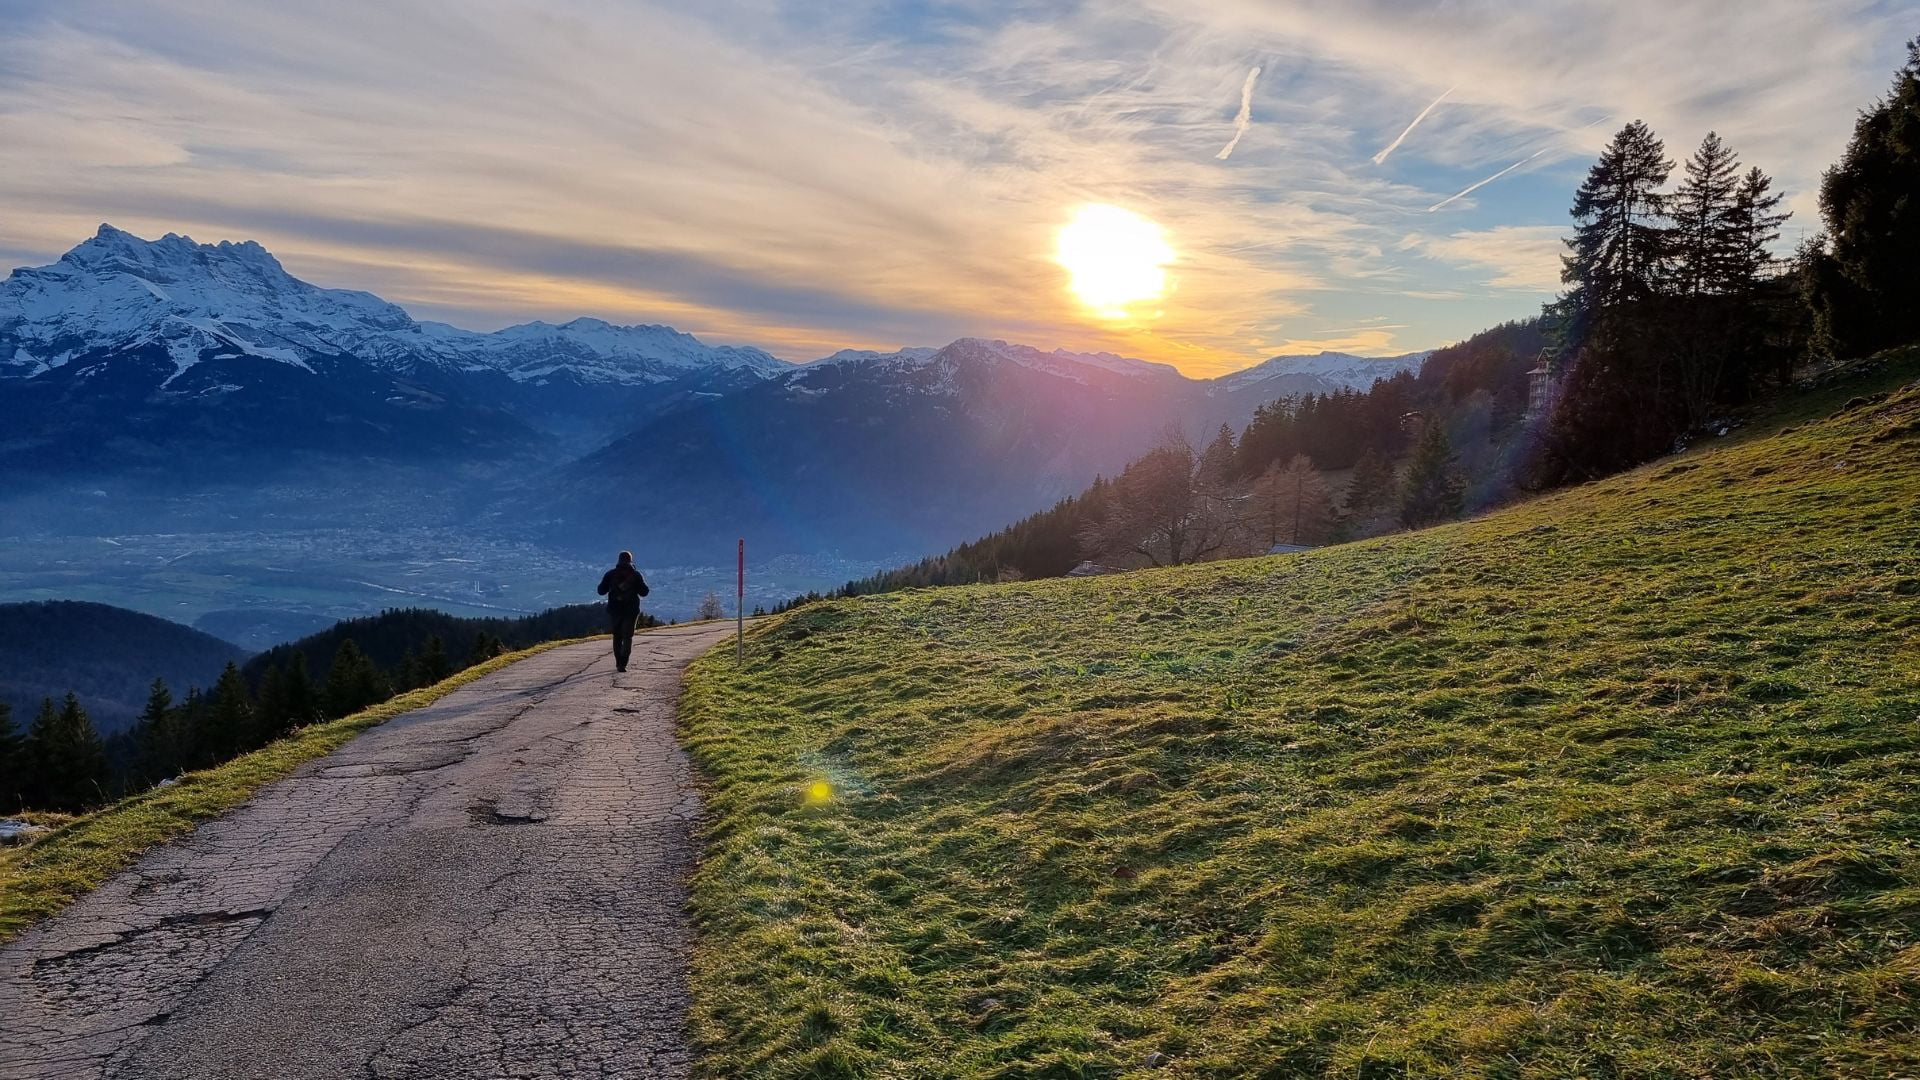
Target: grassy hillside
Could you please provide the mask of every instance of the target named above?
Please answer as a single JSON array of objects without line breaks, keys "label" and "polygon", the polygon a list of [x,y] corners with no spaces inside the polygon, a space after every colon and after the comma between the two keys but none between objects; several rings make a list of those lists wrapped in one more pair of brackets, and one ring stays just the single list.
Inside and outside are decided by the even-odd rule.
[{"label": "grassy hillside", "polygon": [[1466,523],[1308,554],[1095,579],[911,592],[809,606],[754,633],[743,672],[722,649],[696,664],[685,702],[686,736],[711,783],[707,857],[696,878],[695,1030],[712,1076],[1883,1076],[1920,1074],[1920,350],[1908,351],[1854,384],[1801,404],[1810,418]]},{"label": "grassy hillside", "polygon": [[154,677],[164,677],[178,693],[189,685],[210,686],[227,663],[243,660],[247,654],[238,647],[203,632],[162,618],[104,604],[68,600],[0,604],[0,701],[11,703],[17,728],[24,729],[45,696],[59,701],[68,691],[76,692],[97,727],[108,733],[129,726],[143,708]]}]

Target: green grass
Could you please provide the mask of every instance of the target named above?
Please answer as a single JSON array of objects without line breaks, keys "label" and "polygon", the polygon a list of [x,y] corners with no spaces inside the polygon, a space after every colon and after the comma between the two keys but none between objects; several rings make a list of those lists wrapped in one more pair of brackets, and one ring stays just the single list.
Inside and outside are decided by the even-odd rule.
[{"label": "green grass", "polygon": [[771,1077],[1448,1076],[1525,1077],[1920,1076],[1920,350],[1907,350],[1846,385],[1795,403],[1799,415],[1646,468],[1460,524],[1307,554],[1081,580],[910,592],[812,605],[754,630],[744,671],[722,649],[695,663],[683,704],[683,732],[709,784],[704,858],[695,878],[694,1030],[706,1075]]},{"label": "green grass", "polygon": [[261,749],[212,768],[187,773],[175,784],[134,795],[97,811],[75,817],[58,816],[61,826],[28,846],[0,849],[0,943],[37,921],[54,914],[132,864],[145,850],[190,832],[196,825],[245,803],[265,784],[282,778],[307,761],[329,753],[357,735],[403,713],[420,708],[466,684],[524,658],[574,641],[553,641],[502,656],[467,669],[435,685],[403,694],[389,701],[341,719],[308,726]]}]

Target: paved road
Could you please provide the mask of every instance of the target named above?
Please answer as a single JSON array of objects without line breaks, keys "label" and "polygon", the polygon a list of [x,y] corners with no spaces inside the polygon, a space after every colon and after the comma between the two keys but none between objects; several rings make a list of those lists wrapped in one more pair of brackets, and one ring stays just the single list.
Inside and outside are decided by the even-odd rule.
[{"label": "paved road", "polygon": [[247,805],[150,855],[71,909],[0,949],[0,1077],[274,1078],[333,1077],[675,1077],[687,1075],[684,880],[693,856],[689,828],[698,800],[672,728],[681,668],[730,629],[704,626],[638,635],[630,671],[614,674],[604,641],[556,649],[518,663],[368,733],[265,790]]}]

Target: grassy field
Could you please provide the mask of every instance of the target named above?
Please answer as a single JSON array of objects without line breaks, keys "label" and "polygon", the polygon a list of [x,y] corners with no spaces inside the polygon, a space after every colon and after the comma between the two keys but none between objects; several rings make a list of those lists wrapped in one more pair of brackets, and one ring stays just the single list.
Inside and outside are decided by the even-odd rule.
[{"label": "grassy field", "polygon": [[303,763],[331,752],[358,734],[400,714],[421,707],[470,682],[519,660],[571,641],[551,641],[468,668],[435,685],[410,692],[351,716],[306,727],[261,749],[212,768],[185,774],[178,783],[133,796],[92,813],[75,817],[47,815],[60,827],[28,846],[0,849],[0,943],[37,921],[58,911],[127,867],[146,849],[188,833],[196,825],[240,805],[266,784],[286,776]]},{"label": "grassy field", "polygon": [[1920,350],[1908,350],[1765,429],[1475,521],[1312,553],[1096,579],[923,591],[812,605],[755,631],[743,671],[723,649],[696,663],[683,707],[684,733],[710,785],[705,859],[696,877],[695,1031],[708,1075],[785,1077],[1446,1076],[1548,1077],[1917,1076],[1920,1062]]}]

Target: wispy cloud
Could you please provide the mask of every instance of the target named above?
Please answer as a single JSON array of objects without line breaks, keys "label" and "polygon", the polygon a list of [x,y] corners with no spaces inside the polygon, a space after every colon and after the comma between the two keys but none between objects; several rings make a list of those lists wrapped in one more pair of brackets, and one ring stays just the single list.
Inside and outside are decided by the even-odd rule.
[{"label": "wispy cloud", "polygon": [[1236,118],[1234,134],[1224,148],[1219,151],[1215,158],[1225,161],[1229,158],[1251,126],[1253,93],[1258,79],[1261,74],[1261,67],[1255,66],[1248,73],[1242,87],[1240,108]]},{"label": "wispy cloud", "polygon": [[1420,123],[1457,88],[1457,84],[1443,92],[1425,107],[1400,133],[1395,139],[1371,158],[1374,165],[1381,165],[1393,151],[1397,149]]},{"label": "wispy cloud", "polygon": [[1484,283],[1495,288],[1545,293],[1556,291],[1560,286],[1561,257],[1566,250],[1563,240],[1569,230],[1560,225],[1503,225],[1485,230],[1465,230],[1438,237],[1411,237],[1409,245],[1432,257],[1454,263],[1491,269],[1493,273]]},{"label": "wispy cloud", "polygon": [[[1405,325],[1383,349],[1433,346],[1531,310],[1548,265],[1505,227],[1555,219],[1605,132],[1582,129],[1597,114],[1642,116],[1679,152],[1710,127],[1802,201],[1843,146],[1856,109],[1883,91],[1910,29],[1887,0],[1636,0],[1408,6],[1403,0],[1120,0],[821,5],[800,0],[629,0],[555,5],[528,0],[339,0],[319,6],[244,0],[0,0],[1,248],[21,263],[51,260],[106,219],[149,236],[175,229],[205,240],[257,238],[319,284],[371,288],[434,317],[482,329],[534,316],[666,321],[716,340],[753,342],[797,358],[857,345],[937,344],[960,332],[1130,353],[1210,374],[1257,361],[1270,340],[1335,341],[1370,317]],[[1080,202],[1120,204],[1163,224],[1178,255],[1160,317],[1125,326],[1087,320],[1050,258],[1054,231]],[[1437,205],[1454,213],[1421,213],[1464,175],[1523,149],[1538,154]],[[1216,137],[1233,72],[1247,75],[1227,150]],[[1392,171],[1371,167],[1364,145],[1398,123]],[[1741,47],[1698,61],[1731,24],[1744,27]],[[1406,125],[1407,101],[1457,85],[1418,119]],[[1503,176],[1499,202],[1464,197]],[[1400,247],[1411,220],[1428,244]],[[1260,92],[1260,136],[1245,144]]]}]

